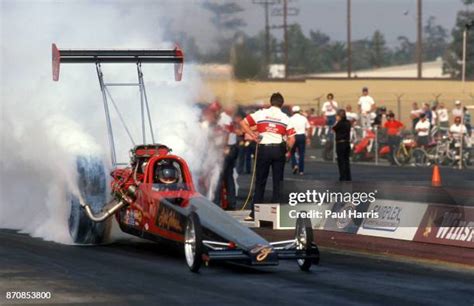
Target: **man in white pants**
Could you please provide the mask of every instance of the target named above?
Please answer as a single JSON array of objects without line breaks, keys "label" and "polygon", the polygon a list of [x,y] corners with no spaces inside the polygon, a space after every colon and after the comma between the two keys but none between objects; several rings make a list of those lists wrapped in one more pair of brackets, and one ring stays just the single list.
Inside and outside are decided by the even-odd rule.
[{"label": "man in white pants", "polygon": [[375,108],[375,102],[373,98],[368,94],[368,89],[369,88],[365,87],[362,90],[362,95],[359,99],[358,103],[361,116],[360,116],[362,128],[366,129],[370,128],[371,124],[371,114]]},{"label": "man in white pants", "polygon": [[[291,153],[291,162],[293,174],[299,173],[299,175],[304,175],[304,162],[306,146],[310,144],[311,134],[310,125],[306,117],[301,114],[301,108],[298,106],[293,106],[292,110],[293,114],[289,121],[289,125],[293,127],[295,131],[295,143],[292,148]],[[296,158],[296,152],[298,152],[298,161]]]}]

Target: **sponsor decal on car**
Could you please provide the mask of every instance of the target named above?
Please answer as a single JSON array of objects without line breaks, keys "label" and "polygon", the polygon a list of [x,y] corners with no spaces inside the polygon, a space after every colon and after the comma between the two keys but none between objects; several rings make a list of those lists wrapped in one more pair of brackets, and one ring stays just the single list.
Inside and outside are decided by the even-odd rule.
[{"label": "sponsor decal on car", "polygon": [[164,229],[173,231],[179,233],[183,233],[183,228],[184,228],[182,219],[177,212],[169,208],[165,205],[159,205],[156,225]]},{"label": "sponsor decal on car", "polygon": [[139,225],[141,222],[143,218],[142,212],[139,210],[133,210],[134,221],[134,225],[139,226]]},{"label": "sponsor decal on car", "polygon": [[259,262],[261,262],[265,260],[268,256],[270,254],[274,251],[273,250],[271,246],[261,245],[260,244],[251,249],[250,252],[251,254],[256,255],[256,260]]}]

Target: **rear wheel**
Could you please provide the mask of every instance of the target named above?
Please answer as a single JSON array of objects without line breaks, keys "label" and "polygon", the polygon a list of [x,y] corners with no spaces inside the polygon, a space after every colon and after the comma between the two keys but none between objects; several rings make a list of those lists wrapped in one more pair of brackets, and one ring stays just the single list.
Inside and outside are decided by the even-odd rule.
[{"label": "rear wheel", "polygon": [[411,158],[411,150],[402,145],[400,145],[394,153],[394,155],[393,157],[395,162],[398,166],[402,166],[409,163],[409,162]]},{"label": "rear wheel", "polygon": [[[76,162],[77,166],[78,182],[77,180],[78,189],[83,200],[90,205],[93,211],[97,212],[101,210],[107,201],[107,196],[105,172],[103,164],[101,160],[97,158],[80,156]],[[98,223],[89,219],[80,203],[79,197],[70,192],[68,199],[71,205],[70,216],[69,214],[68,224],[70,235],[74,243],[83,244],[98,244],[104,242],[110,229],[110,220]]]},{"label": "rear wheel", "polygon": [[[297,250],[303,250],[306,256],[311,256],[311,250],[313,242],[313,234],[311,222],[309,218],[303,218],[299,217],[296,222],[295,234],[296,246]],[[309,271],[311,267],[312,263],[312,258],[305,258],[303,259],[297,259],[297,263],[302,271]]]},{"label": "rear wheel", "polygon": [[202,227],[198,215],[193,211],[189,216],[187,222],[185,230],[185,236],[184,251],[187,265],[192,272],[198,272],[202,264],[203,249],[202,236]]}]

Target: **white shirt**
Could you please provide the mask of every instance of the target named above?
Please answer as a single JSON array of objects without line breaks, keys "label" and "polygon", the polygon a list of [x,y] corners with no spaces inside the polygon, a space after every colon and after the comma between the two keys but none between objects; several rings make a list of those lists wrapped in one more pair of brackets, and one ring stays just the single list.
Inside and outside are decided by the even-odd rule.
[{"label": "white shirt", "polygon": [[256,126],[258,132],[262,137],[260,144],[278,144],[283,142],[283,136],[293,136],[295,132],[294,128],[290,125],[289,118],[286,114],[282,112],[280,108],[274,106],[264,109],[259,110],[254,113],[247,116],[246,119],[251,128]]},{"label": "white shirt", "polygon": [[362,96],[359,98],[358,105],[360,105],[362,114],[363,113],[367,113],[371,111],[372,107],[375,103],[374,99],[370,96],[369,95],[365,96]]},{"label": "white shirt", "polygon": [[358,115],[357,113],[351,112],[346,112],[346,116],[347,120],[352,121],[357,121],[359,116]]},{"label": "white shirt", "polygon": [[466,125],[461,124],[457,125],[456,124],[452,124],[449,130],[453,135],[454,136],[458,138],[460,134],[467,134],[467,130],[465,126]]},{"label": "white shirt", "polygon": [[449,120],[449,114],[447,109],[445,108],[441,108],[437,110],[437,114],[439,118],[439,122],[448,122]]},{"label": "white shirt", "polygon": [[[423,122],[422,120],[418,121],[418,122],[415,127],[415,130],[417,130],[417,135],[420,136],[427,136],[429,135],[430,123],[426,118]],[[426,129],[426,131],[418,131],[418,129]]]},{"label": "white shirt", "polygon": [[336,111],[338,107],[338,106],[337,102],[333,100],[334,101],[327,101],[323,104],[322,109],[323,114],[326,116],[334,116],[336,115]]},{"label": "white shirt", "polygon": [[437,116],[438,118],[437,112],[433,111],[431,112],[432,114],[431,123],[434,127],[436,125],[437,121]]},{"label": "white shirt", "polygon": [[296,136],[301,134],[306,135],[306,131],[310,128],[309,120],[308,122],[307,118],[299,113],[295,113],[290,119],[290,125],[294,128]]},{"label": "white shirt", "polygon": [[454,118],[457,117],[462,117],[463,115],[463,110],[462,108],[458,108],[456,107],[452,109],[452,114]]},{"label": "white shirt", "polygon": [[423,109],[413,109],[415,110],[411,110],[411,112],[410,112],[412,116],[415,116],[413,117],[417,118],[419,117],[422,112],[423,114]]},{"label": "white shirt", "polygon": [[227,145],[235,145],[237,141],[237,138],[234,129],[233,121],[231,116],[224,112],[222,112],[218,121],[217,125],[221,128],[222,128],[224,132],[228,134],[228,140]]}]

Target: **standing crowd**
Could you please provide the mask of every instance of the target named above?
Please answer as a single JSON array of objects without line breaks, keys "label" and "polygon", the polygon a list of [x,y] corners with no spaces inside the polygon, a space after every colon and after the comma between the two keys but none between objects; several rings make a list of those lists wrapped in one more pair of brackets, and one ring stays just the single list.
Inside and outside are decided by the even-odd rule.
[{"label": "standing crowd", "polygon": [[[313,108],[305,112],[297,105],[292,106],[290,113],[283,110],[284,100],[282,94],[276,93],[270,97],[270,107],[246,111],[235,106],[222,107],[217,101],[209,105],[202,111],[202,124],[211,130],[214,144],[223,154],[222,168],[214,196],[214,202],[228,209],[236,209],[236,195],[235,174],[251,174],[255,176],[255,187],[249,220],[254,219],[253,204],[263,202],[266,183],[271,168],[273,185],[272,201],[278,202],[286,162],[290,161],[293,174],[304,175],[306,146],[310,145],[316,125],[324,126],[324,133],[333,137],[338,164],[340,181],[351,181],[351,176],[349,158],[351,154],[351,145],[354,139],[354,129],[357,125],[363,132],[380,129],[385,129],[388,145],[392,153],[400,143],[404,126],[400,121],[396,120],[394,112],[388,110],[383,106],[377,107],[375,101],[369,94],[369,89],[365,86],[357,103],[358,113],[354,112],[351,105],[341,108],[335,100],[334,94],[329,93],[321,109],[323,120]],[[470,136],[472,131],[470,114],[460,101],[455,101],[451,114],[454,123],[450,125],[450,114],[443,103],[424,104],[421,108],[414,101],[410,115],[412,122],[411,129],[416,136],[418,145],[425,146],[433,139],[433,135],[449,134],[454,137]],[[389,154],[389,161],[394,164],[393,154]]]}]

